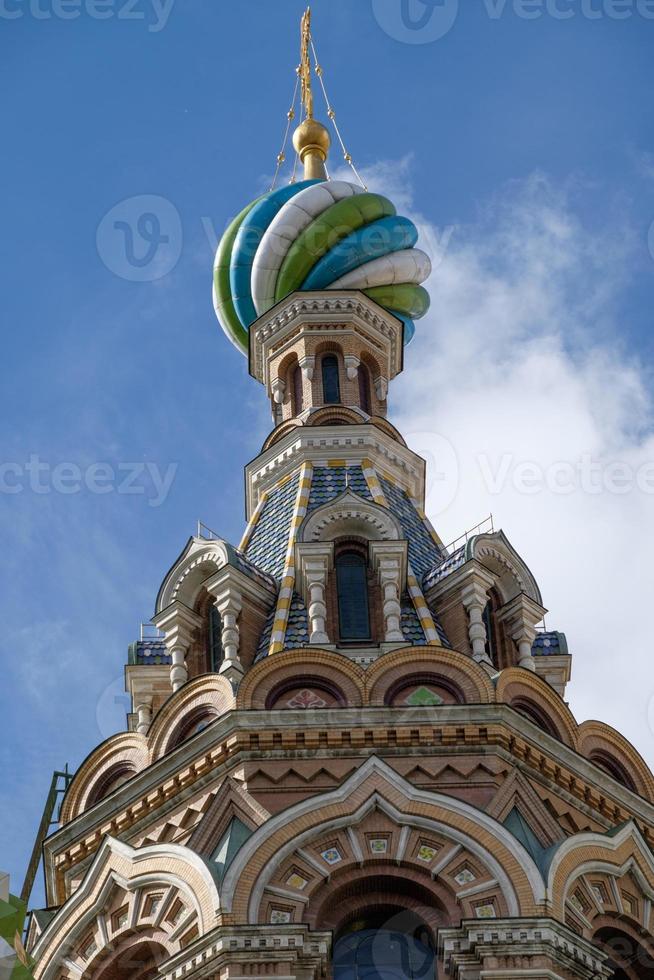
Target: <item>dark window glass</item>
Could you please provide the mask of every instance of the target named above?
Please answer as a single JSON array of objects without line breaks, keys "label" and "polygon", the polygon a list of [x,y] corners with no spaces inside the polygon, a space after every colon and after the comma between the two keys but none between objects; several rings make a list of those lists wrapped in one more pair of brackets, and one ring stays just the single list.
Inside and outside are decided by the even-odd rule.
[{"label": "dark window glass", "polygon": [[302,372],[300,367],[298,364],[293,371],[293,387],[294,409],[294,413],[297,417],[303,410],[303,385]]},{"label": "dark window glass", "polygon": [[486,634],[485,650],[491,661],[494,666],[498,666],[494,627],[492,602],[488,601],[483,614],[483,618]]},{"label": "dark window glass", "polygon": [[336,942],[334,953],[333,972],[334,980],[434,980],[436,974],[434,951],[416,937],[392,930],[374,929],[365,929],[345,936]]},{"label": "dark window glass", "polygon": [[340,403],[340,392],[339,371],[338,358],[334,355],[327,355],[322,360],[323,399],[325,404],[333,404]]},{"label": "dark window glass", "polygon": [[213,672],[218,672],[223,659],[222,646],[222,623],[220,613],[213,604],[210,609],[209,618],[208,650],[209,658],[209,669]]},{"label": "dark window glass", "polygon": [[367,565],[365,559],[357,552],[343,552],[336,560],[336,568],[340,637],[344,641],[362,641],[370,639],[370,624],[367,579]]},{"label": "dark window glass", "polygon": [[360,407],[366,414],[370,415],[371,411],[370,402],[370,389],[369,374],[367,368],[362,364],[360,364],[358,370],[359,397],[360,401]]}]

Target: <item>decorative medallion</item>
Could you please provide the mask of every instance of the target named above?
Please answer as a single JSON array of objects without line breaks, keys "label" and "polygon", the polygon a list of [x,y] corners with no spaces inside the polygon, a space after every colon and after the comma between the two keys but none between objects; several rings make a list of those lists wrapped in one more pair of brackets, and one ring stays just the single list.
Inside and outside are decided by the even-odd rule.
[{"label": "decorative medallion", "polygon": [[437,849],[430,845],[424,844],[419,847],[417,854],[417,858],[421,861],[428,863],[432,862],[437,853]]},{"label": "decorative medallion", "polygon": [[405,704],[409,706],[437,706],[444,703],[443,699],[435,692],[424,686],[421,686],[410,693],[405,700]]},{"label": "decorative medallion", "polygon": [[383,854],[387,853],[388,847],[388,840],[385,838],[374,838],[369,840],[369,844],[371,852],[375,854]]},{"label": "decorative medallion", "polygon": [[308,883],[308,880],[302,876],[297,872],[293,872],[286,880],[286,884],[291,887],[300,890],[304,890]]},{"label": "decorative medallion", "polygon": [[330,865],[334,865],[338,863],[342,860],[342,856],[337,848],[333,847],[321,852],[321,856],[326,863]]},{"label": "decorative medallion", "polygon": [[295,693],[293,697],[286,702],[289,708],[307,709],[316,708],[323,708],[327,706],[327,702],[314,691],[308,689],[304,689]]},{"label": "decorative medallion", "polygon": [[287,924],[291,922],[292,914],[290,910],[272,908],[270,915],[270,924]]},{"label": "decorative medallion", "polygon": [[473,882],[477,879],[472,871],[467,867],[462,867],[454,877],[455,882],[462,886]]},{"label": "decorative medallion", "polygon": [[482,904],[475,907],[475,916],[479,919],[491,919],[496,918],[496,912],[494,904],[490,903]]}]

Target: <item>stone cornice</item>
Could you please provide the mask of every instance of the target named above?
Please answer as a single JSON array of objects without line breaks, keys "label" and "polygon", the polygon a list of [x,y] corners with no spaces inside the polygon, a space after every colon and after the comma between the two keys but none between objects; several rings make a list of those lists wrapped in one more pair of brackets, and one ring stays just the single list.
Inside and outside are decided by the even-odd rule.
[{"label": "stone cornice", "polygon": [[284,299],[271,310],[259,318],[250,328],[250,373],[255,379],[268,386],[269,382],[268,371],[272,348],[278,354],[283,351],[283,342],[301,326],[319,331],[331,332],[338,328],[343,332],[357,332],[363,334],[374,346],[387,353],[392,378],[403,369],[403,325],[399,320],[359,291],[341,290],[335,291],[325,290],[308,293],[297,292]]},{"label": "stone cornice", "polygon": [[312,932],[304,925],[275,926],[264,925],[260,926],[219,927],[208,933],[167,961],[160,969],[157,980],[175,980],[192,975],[195,980],[206,977],[214,978],[226,962],[248,964],[248,976],[259,975],[251,970],[253,958],[264,952],[265,960],[262,966],[262,976],[270,976],[270,963],[290,960],[301,963],[304,970],[314,968],[318,976],[324,973],[331,947],[332,936],[330,932]]},{"label": "stone cornice", "polygon": [[[459,928],[439,930],[438,944],[448,975],[454,980],[471,979],[476,976],[499,977],[505,975],[501,967],[498,972],[484,970],[484,957],[492,957],[494,962],[505,957],[510,957],[512,976],[530,975],[529,970],[524,974],[519,961],[525,956],[525,968],[529,967],[529,957],[544,956],[550,958],[555,966],[569,971],[580,980],[599,980],[611,976],[611,970],[604,965],[608,955],[557,920],[543,918],[496,919],[491,922],[464,921]],[[550,973],[539,967],[537,971],[539,977],[551,976],[553,980],[559,977],[559,971]]]},{"label": "stone cornice", "polygon": [[425,460],[371,423],[363,423],[359,425],[330,425],[295,428],[249,463],[245,469],[247,516],[249,520],[264,492],[270,490],[283,478],[299,469],[303,462],[309,461],[317,466],[337,458],[351,464],[360,464],[366,457],[382,473],[388,473],[408,494],[422,506],[425,492]]},{"label": "stone cornice", "polygon": [[[134,833],[209,784],[224,776],[245,754],[250,760],[273,749],[278,732],[282,734],[283,753],[304,752],[308,747],[325,755],[344,749],[365,759],[371,748],[388,758],[430,748],[437,755],[492,749],[545,786],[608,829],[631,816],[654,829],[654,806],[608,777],[588,761],[504,704],[444,705],[438,708],[382,708],[326,709],[308,714],[302,711],[233,711],[144,770],[112,794],[53,834],[43,845],[50,900],[60,893],[57,878],[68,867],[89,860],[104,834],[121,835]],[[372,743],[357,751],[352,732],[363,727],[372,734]]]}]

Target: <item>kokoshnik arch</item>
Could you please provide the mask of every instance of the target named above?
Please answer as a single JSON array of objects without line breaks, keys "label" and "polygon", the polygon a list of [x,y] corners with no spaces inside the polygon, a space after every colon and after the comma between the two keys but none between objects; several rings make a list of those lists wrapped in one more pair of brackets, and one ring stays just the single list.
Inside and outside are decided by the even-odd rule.
[{"label": "kokoshnik arch", "polygon": [[636,751],[618,732],[598,722],[577,723],[564,700],[572,660],[563,633],[543,629],[544,603],[536,580],[503,531],[484,526],[447,548],[424,514],[425,466],[386,417],[389,384],[403,369],[405,348],[430,301],[423,285],[431,269],[413,224],[384,196],[327,175],[330,134],[314,116],[312,78],[322,81],[306,12],[298,80],[303,117],[292,139],[304,178],[269,192],[241,211],[218,246],[213,277],[215,311],[228,338],[247,356],[251,376],[266,388],[275,428],[246,470],[247,525],[238,546],[207,533],[190,538],[162,581],[152,621],[158,632],[131,645],[125,679],[132,703],[127,729],[96,747],[77,772],[65,796],[59,827],[44,844],[48,907],[31,915],[27,945],[38,980],[92,980],[267,977],[335,980],[450,977],[456,980],[644,978],[654,976],[654,777]]}]

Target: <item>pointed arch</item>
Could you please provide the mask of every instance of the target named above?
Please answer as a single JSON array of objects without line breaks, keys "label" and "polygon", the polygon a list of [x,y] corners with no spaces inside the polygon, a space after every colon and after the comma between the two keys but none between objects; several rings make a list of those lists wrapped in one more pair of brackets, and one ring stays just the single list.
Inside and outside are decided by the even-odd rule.
[{"label": "pointed arch", "polygon": [[539,870],[523,845],[502,826],[482,811],[453,797],[417,789],[379,758],[373,755],[335,790],[306,799],[275,815],[253,834],[238,853],[224,879],[221,894],[224,908],[243,924],[256,922],[264,890],[282,862],[299,847],[330,834],[337,828],[355,825],[367,813],[375,809],[385,813],[399,825],[414,825],[440,834],[470,850],[485,867],[489,868],[511,916],[532,914],[545,899],[544,885]]},{"label": "pointed arch", "polygon": [[[73,895],[59,910],[39,938],[32,952],[37,964],[34,971],[36,980],[53,980],[61,966],[59,959],[61,952],[75,947],[110,906],[112,893],[117,888],[132,896],[156,886],[185,905],[189,911],[185,922],[190,926],[194,922],[200,936],[215,926],[220,903],[213,877],[203,860],[187,848],[172,844],[156,844],[136,849],[112,837],[106,837],[81,883]],[[176,923],[172,923],[166,945],[169,956],[180,949],[180,938],[175,931]],[[139,932],[139,903],[132,903],[132,930]],[[148,920],[143,929],[150,929],[153,923],[147,916]],[[90,951],[86,959],[90,960],[96,953]]]}]

